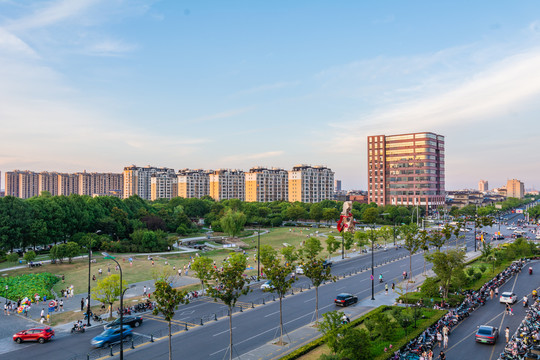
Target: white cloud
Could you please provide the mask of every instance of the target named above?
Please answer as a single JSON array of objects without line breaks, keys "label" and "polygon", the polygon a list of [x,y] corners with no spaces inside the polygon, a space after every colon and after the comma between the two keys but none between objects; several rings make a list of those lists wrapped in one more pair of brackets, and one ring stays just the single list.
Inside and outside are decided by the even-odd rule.
[{"label": "white cloud", "polygon": [[12,33],[0,27],[0,52],[5,52],[10,53],[14,55],[21,55],[34,58],[38,56],[31,47],[18,37]]},{"label": "white cloud", "polygon": [[247,112],[253,109],[255,107],[243,107],[245,108],[233,109],[217,113],[204,116],[193,119],[187,121],[187,123],[197,123],[209,121],[214,120],[223,119],[233,117]]},{"label": "white cloud", "polygon": [[130,44],[117,40],[106,39],[99,42],[97,42],[86,47],[82,52],[89,55],[100,56],[117,56],[135,50],[137,47],[134,45]]},{"label": "white cloud", "polygon": [[284,151],[267,151],[269,152],[255,153],[249,153],[234,155],[223,157],[221,161],[224,163],[236,163],[247,162],[253,160],[259,160],[263,159],[276,158],[284,154]]}]

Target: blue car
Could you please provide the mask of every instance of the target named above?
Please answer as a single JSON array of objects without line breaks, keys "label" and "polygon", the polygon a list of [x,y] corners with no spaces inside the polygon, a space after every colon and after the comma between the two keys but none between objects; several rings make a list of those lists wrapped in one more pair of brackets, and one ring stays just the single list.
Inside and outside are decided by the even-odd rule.
[{"label": "blue car", "polygon": [[[111,344],[120,342],[121,332],[122,332],[119,326],[117,327],[108,329],[104,331],[100,334],[91,340],[91,345],[98,348],[101,347],[107,347]],[[132,336],[132,328],[127,325],[123,325],[123,332],[122,339],[126,341],[131,340]]]}]

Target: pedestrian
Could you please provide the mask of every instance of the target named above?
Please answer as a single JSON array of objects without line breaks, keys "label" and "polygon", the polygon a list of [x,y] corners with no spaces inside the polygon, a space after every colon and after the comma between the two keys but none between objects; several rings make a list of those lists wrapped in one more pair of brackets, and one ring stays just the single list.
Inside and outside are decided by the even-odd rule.
[{"label": "pedestrian", "polygon": [[47,314],[46,320],[48,324],[49,322],[50,324],[50,314]]},{"label": "pedestrian", "polygon": [[511,308],[510,306],[510,315],[513,316],[514,315],[513,310],[512,306]]},{"label": "pedestrian", "polygon": [[430,349],[428,352],[428,360],[433,360],[433,355],[434,355],[432,350]]},{"label": "pedestrian", "polygon": [[437,332],[437,336],[436,334],[437,338],[438,346],[441,347],[442,338],[442,334],[439,332]]},{"label": "pedestrian", "polygon": [[182,272],[180,268],[179,267],[178,272],[179,277],[183,276],[182,275]]},{"label": "pedestrian", "polygon": [[448,338],[449,340],[448,334],[445,334],[443,337],[443,347],[446,349],[448,346]]},{"label": "pedestrian", "polygon": [[495,297],[498,297],[499,292],[499,288],[497,286],[495,289]]},{"label": "pedestrian", "polygon": [[446,360],[446,356],[444,352],[442,350],[439,355],[439,359],[442,360]]},{"label": "pedestrian", "polygon": [[59,304],[60,311],[64,311],[63,308],[63,301],[60,297]]},{"label": "pedestrian", "polygon": [[101,276],[102,274],[102,270],[100,267],[98,270],[98,275]]},{"label": "pedestrian", "polygon": [[4,315],[8,315],[8,307],[6,302],[4,305]]},{"label": "pedestrian", "polygon": [[388,285],[389,284],[385,283],[385,295],[388,295]]},{"label": "pedestrian", "polygon": [[61,276],[62,282],[63,283],[65,283],[65,276],[63,275]]},{"label": "pedestrian", "polygon": [[493,299],[494,294],[494,290],[492,289],[490,289],[490,299]]},{"label": "pedestrian", "polygon": [[505,332],[506,343],[510,342],[509,341],[510,333],[509,327],[506,327]]},{"label": "pedestrian", "polygon": [[40,314],[41,319],[44,319],[45,318],[45,314],[44,309],[43,307]]},{"label": "pedestrian", "polygon": [[506,303],[505,308],[505,314],[510,315],[510,307],[508,303]]},{"label": "pedestrian", "polygon": [[145,285],[143,288],[143,295],[146,296],[147,294],[147,289]]},{"label": "pedestrian", "polygon": [[84,298],[81,298],[80,309],[82,312],[84,308]]},{"label": "pedestrian", "polygon": [[152,266],[154,266],[154,260],[152,260]]},{"label": "pedestrian", "polygon": [[110,269],[110,266],[109,266],[107,271],[108,273],[109,276],[111,271]]},{"label": "pedestrian", "polygon": [[445,325],[442,330],[443,337],[444,336],[448,336],[449,332],[449,327],[446,325]]},{"label": "pedestrian", "polygon": [[393,294],[395,289],[395,284],[393,283],[392,284],[392,288],[391,286],[392,289]]}]

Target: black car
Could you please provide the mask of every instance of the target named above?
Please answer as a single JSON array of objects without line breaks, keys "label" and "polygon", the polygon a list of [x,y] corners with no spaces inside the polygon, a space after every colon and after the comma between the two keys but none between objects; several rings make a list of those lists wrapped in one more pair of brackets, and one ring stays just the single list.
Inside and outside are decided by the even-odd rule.
[{"label": "black car", "polygon": [[328,267],[330,267],[331,269],[332,265],[332,262],[328,260],[324,260],[323,264],[323,268],[326,269]]},{"label": "black car", "polygon": [[[133,328],[135,328],[141,325],[144,319],[140,316],[135,316],[129,315],[123,317],[123,322],[122,320],[123,325],[128,325]],[[105,330],[116,327],[120,325],[120,318],[118,318],[106,325],[104,327]]]},{"label": "black car", "polygon": [[480,326],[479,326],[477,331],[475,335],[475,341],[478,342],[482,343],[495,344],[499,335],[499,331],[498,328],[490,326],[484,325]]},{"label": "black car", "polygon": [[347,293],[341,293],[336,296],[336,297],[334,301],[336,305],[345,307],[351,304],[354,304],[358,302],[358,298],[355,296],[351,294]]}]

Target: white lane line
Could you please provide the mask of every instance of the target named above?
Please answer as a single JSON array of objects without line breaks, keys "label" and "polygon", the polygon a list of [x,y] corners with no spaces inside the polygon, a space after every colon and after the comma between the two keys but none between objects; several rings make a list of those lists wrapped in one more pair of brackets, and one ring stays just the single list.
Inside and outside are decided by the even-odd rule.
[{"label": "white lane line", "polygon": [[151,336],[145,334],[134,332],[133,333],[133,334],[139,336],[147,338],[149,338],[150,340]]},{"label": "white lane line", "polygon": [[304,301],[304,303],[311,302],[309,301],[314,301],[315,299],[314,298],[310,298],[310,299]]},{"label": "white lane line", "polygon": [[274,312],[269,314],[264,316],[264,317],[268,317],[276,314],[279,314],[280,311],[276,311]]},{"label": "white lane line", "polygon": [[347,288],[345,286],[343,287],[338,288],[335,290],[339,290],[337,291]]},{"label": "white lane line", "polygon": [[[213,335],[214,337],[217,336],[227,333],[229,333],[229,330],[225,330],[225,331],[220,332]],[[232,330],[236,329],[236,327],[233,327]]]}]

